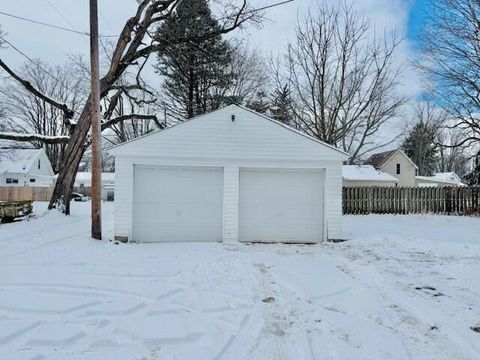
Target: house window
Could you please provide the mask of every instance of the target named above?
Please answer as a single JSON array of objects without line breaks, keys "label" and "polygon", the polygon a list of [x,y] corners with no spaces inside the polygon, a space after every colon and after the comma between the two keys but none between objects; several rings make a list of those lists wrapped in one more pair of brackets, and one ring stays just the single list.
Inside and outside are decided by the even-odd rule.
[{"label": "house window", "polygon": [[30,181],[30,183],[35,183],[36,179],[34,178],[32,178],[28,181]]},{"label": "house window", "polygon": [[401,164],[396,164],[396,174],[400,174],[401,172]]},{"label": "house window", "polygon": [[7,184],[18,184],[18,179],[12,178],[7,178],[6,181]]},{"label": "house window", "polygon": [[39,158],[37,164],[39,170],[41,167],[41,161]]}]

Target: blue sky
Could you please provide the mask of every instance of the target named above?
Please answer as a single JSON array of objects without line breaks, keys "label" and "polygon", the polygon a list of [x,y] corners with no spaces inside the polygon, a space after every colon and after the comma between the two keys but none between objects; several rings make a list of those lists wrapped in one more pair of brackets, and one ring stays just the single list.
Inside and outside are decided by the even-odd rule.
[{"label": "blue sky", "polygon": [[431,0],[413,0],[413,3],[410,9],[407,24],[407,37],[410,41],[415,42],[418,36],[421,31],[427,12],[428,8],[428,4],[429,4]]}]

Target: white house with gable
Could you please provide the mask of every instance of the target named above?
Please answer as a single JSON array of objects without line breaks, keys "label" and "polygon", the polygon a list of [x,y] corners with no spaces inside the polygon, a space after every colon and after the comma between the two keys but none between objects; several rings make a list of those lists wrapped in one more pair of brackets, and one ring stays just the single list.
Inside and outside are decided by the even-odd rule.
[{"label": "white house with gable", "polygon": [[412,187],[416,186],[416,178],[418,167],[401,149],[396,149],[394,150],[372,154],[365,164],[372,165],[375,169],[388,174],[398,179],[397,186],[402,187]]},{"label": "white house with gable", "polygon": [[345,153],[281,123],[237,105],[232,105],[204,115],[199,116],[169,128],[114,147],[110,151],[115,157],[115,194],[114,229],[115,239],[123,241],[162,242],[200,241],[221,242],[274,242],[313,243],[342,238],[342,164],[349,156]]},{"label": "white house with gable", "polygon": [[50,162],[46,154],[44,149],[22,149],[0,148],[0,186],[52,186],[54,183],[54,173]]}]

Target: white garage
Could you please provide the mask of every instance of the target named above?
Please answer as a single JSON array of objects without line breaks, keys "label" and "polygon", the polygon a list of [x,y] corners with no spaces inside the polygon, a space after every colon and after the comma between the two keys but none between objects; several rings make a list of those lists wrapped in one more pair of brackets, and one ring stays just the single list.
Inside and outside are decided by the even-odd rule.
[{"label": "white garage", "polygon": [[239,106],[233,105],[181,123],[175,126],[114,147],[110,151],[115,157],[115,239],[122,241],[161,242],[255,242],[313,243],[342,238],[341,198],[342,194],[342,164],[348,155],[328,145],[266,117]]}]

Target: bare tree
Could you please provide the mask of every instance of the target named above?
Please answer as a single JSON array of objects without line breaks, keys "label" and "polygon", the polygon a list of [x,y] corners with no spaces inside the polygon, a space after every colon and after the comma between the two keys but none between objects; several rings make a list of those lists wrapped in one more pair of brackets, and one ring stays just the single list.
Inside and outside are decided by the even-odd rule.
[{"label": "bare tree", "polygon": [[373,30],[368,19],[362,17],[351,7],[344,4],[334,6],[320,5],[296,25],[296,39],[288,45],[282,66],[275,76],[280,84],[288,84],[296,103],[296,119],[298,126],[308,134],[350,153],[352,162],[379,145],[373,141],[375,133],[390,120],[398,115],[400,107],[405,103],[406,99],[397,93],[398,79],[402,69],[394,64],[394,53],[401,40],[398,36],[378,38]]},{"label": "bare tree", "polygon": [[231,98],[233,102],[245,104],[253,99],[257,93],[267,90],[269,83],[269,78],[268,69],[264,64],[264,60],[258,51],[250,48],[244,44],[238,44],[232,53],[230,65],[232,76],[231,85],[223,96],[225,98]]},{"label": "bare tree", "polygon": [[466,135],[462,138],[458,138],[458,143],[449,146],[467,145],[480,142],[480,2],[476,0],[437,0],[431,3],[423,37],[423,58],[418,67],[425,71],[433,85],[433,93],[436,97],[437,102],[447,110],[450,117],[457,119],[449,123],[449,127],[459,129]]},{"label": "bare tree", "polygon": [[[112,97],[122,90],[115,87],[118,81],[129,67],[145,63],[151,54],[161,51],[175,43],[187,42],[230,32],[246,22],[258,20],[259,15],[258,11],[249,10],[247,6],[247,0],[243,0],[239,6],[233,4],[223,7],[224,13],[219,16],[223,23],[216,30],[203,33],[195,34],[188,38],[177,38],[173,41],[162,40],[151,31],[174,13],[179,1],[175,0],[143,0],[138,2],[138,6],[134,16],[127,21],[116,43],[107,72],[100,80],[100,95],[102,99],[113,93]],[[63,165],[58,176],[53,195],[48,208],[60,207],[66,214],[70,214],[70,196],[72,191],[76,173],[88,141],[87,137],[91,122],[89,115],[90,101],[89,97],[84,104],[67,144]],[[131,120],[133,115],[117,119],[106,119],[102,125],[102,130],[118,121]],[[0,62],[1,67],[6,70],[6,63]]]},{"label": "bare tree", "polygon": [[453,128],[443,127],[437,135],[436,141],[438,148],[438,172],[454,172],[461,177],[465,177],[469,171],[472,160],[472,153],[467,144],[458,145],[465,139],[466,135],[460,128]]},{"label": "bare tree", "polygon": [[[48,136],[68,136],[71,130],[65,119],[65,111],[59,108],[51,106],[46,100],[39,97],[24,87],[18,87],[14,79],[10,79],[0,86],[0,93],[7,117],[1,120],[3,131],[29,134],[33,133]],[[19,73],[21,78],[28,79],[31,85],[41,93],[64,104],[75,113],[84,102],[87,95],[87,82],[78,76],[71,63],[60,66],[52,66],[40,60],[35,60],[36,64],[28,62],[22,67]],[[58,172],[63,162],[63,156],[66,146],[65,142],[57,144],[49,144],[45,146],[47,155],[51,162],[55,172]],[[39,148],[43,146],[43,141],[35,140],[31,142],[33,146]]]},{"label": "bare tree", "polygon": [[[161,111],[159,100],[160,95],[155,88],[143,79],[142,75],[142,71],[146,64],[144,61],[139,65],[133,66],[126,70],[111,89],[114,90],[102,99],[103,123],[104,134],[102,136],[109,146],[127,141],[165,127],[166,123],[161,123],[155,114]],[[75,66],[75,70],[79,77],[84,79],[87,83],[89,79],[89,66],[82,55],[73,55],[69,58]],[[105,73],[108,69],[108,64],[111,60],[111,55],[114,49],[114,44],[110,41],[101,41],[102,61],[101,67]]]},{"label": "bare tree", "polygon": [[438,171],[438,157],[439,147],[436,140],[440,133],[442,127],[445,121],[445,113],[440,109],[436,108],[432,102],[427,100],[416,103],[413,110],[413,119],[409,122],[409,126],[406,132],[406,136],[401,145],[401,147],[407,155],[418,167],[418,175],[425,176],[431,176]]}]

